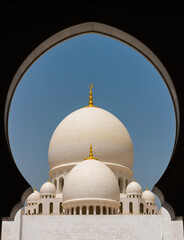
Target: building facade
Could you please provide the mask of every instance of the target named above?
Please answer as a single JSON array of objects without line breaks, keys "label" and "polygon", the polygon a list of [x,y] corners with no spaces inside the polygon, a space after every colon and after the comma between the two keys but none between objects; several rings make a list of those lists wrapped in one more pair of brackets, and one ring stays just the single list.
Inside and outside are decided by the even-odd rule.
[{"label": "building facade", "polygon": [[3,222],[2,235],[2,239],[37,240],[42,240],[50,238],[55,239],[118,239],[138,239],[143,240],[152,239],[183,240],[183,222],[181,218],[176,221],[171,221],[169,214],[163,207],[159,212],[155,203],[155,195],[149,190],[142,191],[142,187],[132,178],[133,174],[132,168],[133,164],[133,146],[129,133],[119,119],[110,113],[93,105],[92,86],[94,85],[90,84],[89,105],[69,114],[58,126],[54,132],[50,142],[48,155],[50,168],[49,175],[51,179],[42,185],[39,192],[35,189],[33,193],[27,198],[27,205],[24,210],[20,210],[17,214],[14,222]]}]

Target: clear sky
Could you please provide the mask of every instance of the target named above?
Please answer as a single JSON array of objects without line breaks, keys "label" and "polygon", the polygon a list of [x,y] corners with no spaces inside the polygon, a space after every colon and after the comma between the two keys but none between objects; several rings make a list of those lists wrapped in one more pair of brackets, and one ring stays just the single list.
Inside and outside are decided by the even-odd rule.
[{"label": "clear sky", "polygon": [[48,164],[48,148],[50,139],[55,129],[62,119],[72,112],[88,104],[88,98],[89,92],[88,85],[92,82],[94,86],[93,90],[94,104],[110,112],[120,119],[127,129],[131,137],[134,148],[134,163],[133,168],[135,180],[141,184],[144,191],[147,185],[150,190],[161,176],[168,164],[172,153],[175,137],[175,116],[172,101],[167,88],[161,77],[152,65],[141,55],[133,49],[126,45],[120,42],[102,35],[92,34],[86,34],[68,40],[58,45],[50,50],[38,59],[30,68],[23,77],[16,90],[11,105],[9,119],[9,135],[12,152],[17,165],[23,175],[31,185],[39,190],[41,186],[48,178],[49,165]]}]

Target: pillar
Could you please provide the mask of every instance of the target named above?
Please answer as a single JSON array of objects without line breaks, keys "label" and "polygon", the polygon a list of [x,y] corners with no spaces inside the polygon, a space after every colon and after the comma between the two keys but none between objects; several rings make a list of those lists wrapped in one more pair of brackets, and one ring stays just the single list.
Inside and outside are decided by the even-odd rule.
[{"label": "pillar", "polygon": [[100,215],[103,215],[103,206],[100,206]]},{"label": "pillar", "polygon": [[86,215],[89,215],[89,206],[87,206],[86,209]]},{"label": "pillar", "polygon": [[93,206],[94,210],[93,211],[93,215],[96,215],[96,206]]},{"label": "pillar", "polygon": [[127,192],[126,191],[126,181],[127,180],[123,179],[123,193]]},{"label": "pillar", "polygon": [[56,186],[57,184],[56,189],[56,193],[59,193],[59,179],[57,177]]}]

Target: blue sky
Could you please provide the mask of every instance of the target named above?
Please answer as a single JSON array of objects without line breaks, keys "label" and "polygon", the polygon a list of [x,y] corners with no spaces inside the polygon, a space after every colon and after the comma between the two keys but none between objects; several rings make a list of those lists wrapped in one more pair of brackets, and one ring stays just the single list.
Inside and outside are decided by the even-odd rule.
[{"label": "blue sky", "polygon": [[48,164],[48,150],[49,142],[53,132],[62,119],[72,112],[88,104],[89,84],[93,83],[94,87],[93,89],[94,105],[102,108],[110,112],[120,119],[127,129],[131,137],[134,148],[134,163],[133,168],[135,180],[142,185],[143,191],[147,185],[150,190],[161,176],[167,166],[171,156],[175,137],[175,116],[172,101],[167,88],[161,77],[152,65],[141,55],[133,49],[126,45],[120,42],[102,35],[92,34],[87,34],[73,38],[62,43],[47,52],[36,61],[25,74],[18,86],[15,92],[10,109],[9,120],[9,135],[12,152],[17,165],[23,175],[31,185],[39,190],[41,186],[48,178],[49,165]]}]

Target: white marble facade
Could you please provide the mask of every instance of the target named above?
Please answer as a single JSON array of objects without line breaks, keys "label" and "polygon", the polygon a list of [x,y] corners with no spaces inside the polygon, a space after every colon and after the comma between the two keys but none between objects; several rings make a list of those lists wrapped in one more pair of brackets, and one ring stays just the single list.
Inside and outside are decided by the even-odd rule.
[{"label": "white marble facade", "polygon": [[92,85],[90,89],[89,105],[72,113],[63,120],[58,126],[54,132],[49,145],[49,164],[50,168],[49,175],[51,180],[43,184],[39,192],[35,190],[27,199],[27,205],[24,210],[20,210],[17,214],[13,222],[2,222],[2,240],[44,240],[48,239],[61,240],[99,240],[103,239],[118,240],[183,240],[183,219],[178,219],[172,222],[168,212],[163,207],[159,212],[155,203],[155,197],[153,193],[147,189],[143,192],[140,184],[135,181],[131,181],[133,174],[132,168],[134,155],[132,142],[129,134],[124,125],[112,114],[100,108],[93,106]]},{"label": "white marble facade", "polygon": [[20,210],[16,216],[14,222],[3,222],[2,229],[2,240],[44,240],[48,239],[61,240],[98,240],[102,239],[109,240],[158,240],[183,240],[183,223],[182,219],[175,221],[171,221],[169,213],[162,207],[158,215],[91,215],[87,216],[83,215],[79,216],[59,215],[23,215]]}]

